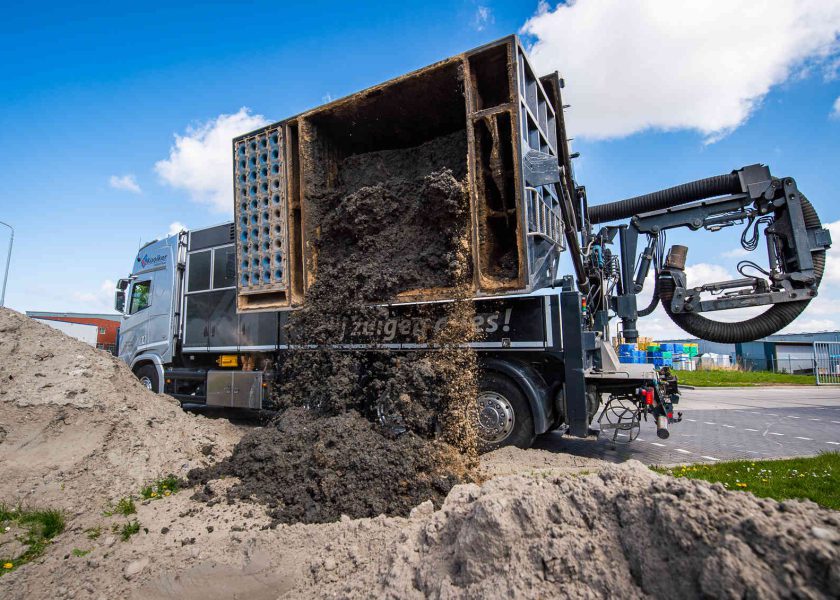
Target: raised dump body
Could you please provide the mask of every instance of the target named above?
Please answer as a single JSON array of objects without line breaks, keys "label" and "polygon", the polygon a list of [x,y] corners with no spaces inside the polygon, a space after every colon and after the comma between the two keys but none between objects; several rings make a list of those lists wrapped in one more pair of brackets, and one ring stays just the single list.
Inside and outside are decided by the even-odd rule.
[{"label": "raised dump body", "polygon": [[372,277],[382,277],[383,299],[412,302],[467,296],[494,296],[528,292],[552,284],[563,238],[557,185],[540,185],[529,149],[556,157],[569,175],[560,185],[571,191],[571,177],[557,74],[537,79],[516,36],[511,36],[236,138],[233,147],[238,301],[238,311],[283,309],[299,305],[308,287],[347,260],[366,261]]}]

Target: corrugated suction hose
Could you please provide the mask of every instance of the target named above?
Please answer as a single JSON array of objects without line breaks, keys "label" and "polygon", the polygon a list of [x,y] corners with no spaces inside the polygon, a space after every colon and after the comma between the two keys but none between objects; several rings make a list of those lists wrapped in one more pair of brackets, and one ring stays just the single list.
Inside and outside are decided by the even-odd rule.
[{"label": "corrugated suction hose", "polygon": [[588,211],[589,219],[592,224],[603,223],[628,218],[637,214],[668,208],[675,206],[718,196],[742,192],[739,173],[735,172],[730,174],[716,176],[691,182],[648,194],[606,204],[591,206]]},{"label": "corrugated suction hose", "polygon": [[[687,332],[701,339],[722,343],[737,343],[756,340],[774,334],[789,324],[803,312],[811,300],[795,301],[772,305],[762,314],[741,322],[723,322],[715,321],[695,313],[672,313],[671,302],[675,289],[674,280],[665,276],[659,280],[659,296],[666,312],[677,325]],[[821,222],[811,203],[800,193],[802,210],[806,229],[821,228]],[[826,257],[825,249],[812,253],[816,282],[818,286],[823,276]]]}]

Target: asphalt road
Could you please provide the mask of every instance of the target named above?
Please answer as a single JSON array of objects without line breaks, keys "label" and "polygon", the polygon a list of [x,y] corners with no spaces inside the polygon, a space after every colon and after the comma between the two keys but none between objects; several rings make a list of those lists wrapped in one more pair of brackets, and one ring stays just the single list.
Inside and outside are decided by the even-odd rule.
[{"label": "asphalt road", "polygon": [[800,387],[710,388],[684,389],[679,406],[674,408],[683,412],[683,421],[672,425],[670,439],[658,439],[653,421],[642,422],[639,437],[631,443],[613,442],[605,431],[597,438],[579,439],[552,433],[539,438],[535,447],[547,450],[604,459],[613,462],[636,459],[648,464],[671,464],[739,459],[760,459],[815,455],[822,451],[840,451],[840,387]]}]

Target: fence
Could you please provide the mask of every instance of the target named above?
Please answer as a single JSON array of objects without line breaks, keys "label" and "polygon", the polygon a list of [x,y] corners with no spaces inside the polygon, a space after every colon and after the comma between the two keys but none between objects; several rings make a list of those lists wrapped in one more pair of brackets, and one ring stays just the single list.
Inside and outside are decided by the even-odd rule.
[{"label": "fence", "polygon": [[814,371],[817,385],[840,385],[840,342],[814,342],[814,357],[815,367]]},{"label": "fence", "polygon": [[752,357],[739,356],[736,361],[738,368],[745,371],[766,371],[778,373],[782,373],[808,375],[814,374],[816,364],[814,356],[804,356],[800,354],[790,355],[763,357],[758,358]]},{"label": "fence", "polygon": [[[768,372],[801,375],[814,375],[817,369],[817,358],[798,355],[762,358],[724,355],[712,355],[706,354],[687,360],[674,360],[672,368],[676,370],[731,370]],[[839,347],[834,359],[835,372],[840,384],[840,373],[835,370],[840,366],[840,359],[837,355],[840,351]]]}]

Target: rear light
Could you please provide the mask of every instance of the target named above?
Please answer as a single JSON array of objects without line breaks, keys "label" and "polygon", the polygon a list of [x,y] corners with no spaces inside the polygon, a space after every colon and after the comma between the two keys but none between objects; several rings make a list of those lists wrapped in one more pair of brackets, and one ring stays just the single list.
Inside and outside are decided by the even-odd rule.
[{"label": "rear light", "polygon": [[649,388],[643,388],[641,392],[644,401],[647,406],[652,406],[654,403],[654,396],[653,389]]}]

